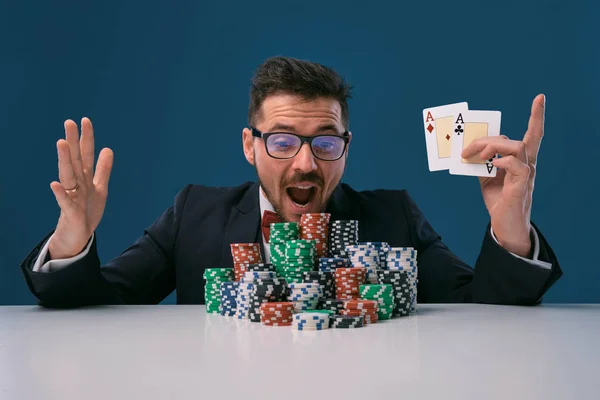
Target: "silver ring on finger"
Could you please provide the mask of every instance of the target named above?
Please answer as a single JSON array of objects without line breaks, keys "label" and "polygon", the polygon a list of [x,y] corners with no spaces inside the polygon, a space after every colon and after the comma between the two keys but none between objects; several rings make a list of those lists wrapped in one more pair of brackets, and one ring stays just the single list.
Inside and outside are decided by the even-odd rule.
[{"label": "silver ring on finger", "polygon": [[72,193],[76,192],[79,188],[79,186],[78,182],[77,182],[74,188],[70,189],[66,189],[64,190],[68,193]]}]

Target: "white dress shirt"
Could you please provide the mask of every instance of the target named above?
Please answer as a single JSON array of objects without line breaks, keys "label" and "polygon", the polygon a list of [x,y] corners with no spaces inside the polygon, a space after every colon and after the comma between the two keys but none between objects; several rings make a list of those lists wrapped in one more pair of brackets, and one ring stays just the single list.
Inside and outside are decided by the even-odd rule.
[{"label": "white dress shirt", "polygon": [[[260,187],[259,194],[259,198],[260,212],[261,220],[265,211],[270,211],[275,212],[275,211],[271,203],[267,199],[263,192],[262,186]],[[261,230],[261,234],[263,245],[264,251],[263,258],[265,263],[270,263],[270,248],[269,244],[262,233],[262,228]]]},{"label": "white dress shirt", "polygon": [[[52,272],[65,267],[81,259],[88,253],[93,241],[94,236],[93,234],[85,248],[80,254],[73,257],[65,259],[59,259],[51,260],[41,265],[42,261],[45,260],[48,252],[48,244],[52,236],[48,240],[44,245],[37,258],[32,269],[35,272]],[[538,234],[532,226],[532,234],[534,241],[534,250],[532,259],[522,257],[511,252],[512,255],[530,263],[545,269],[551,269],[552,264],[538,259],[540,247]],[[262,216],[266,210],[275,212],[273,206],[267,199],[261,187],[259,193],[260,216]],[[267,264],[270,260],[270,247],[264,236],[261,234],[264,250],[263,259]],[[498,242],[490,226],[490,233],[494,240]]]}]

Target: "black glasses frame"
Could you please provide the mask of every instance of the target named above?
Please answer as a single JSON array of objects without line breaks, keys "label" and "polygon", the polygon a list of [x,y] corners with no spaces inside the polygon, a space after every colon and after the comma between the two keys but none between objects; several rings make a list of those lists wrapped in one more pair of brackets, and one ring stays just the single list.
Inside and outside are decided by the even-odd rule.
[{"label": "black glasses frame", "polygon": [[[261,138],[263,139],[266,151],[269,156],[276,159],[290,159],[296,156],[300,151],[304,143],[308,143],[313,155],[320,160],[325,161],[337,161],[344,155],[346,148],[350,139],[348,130],[344,131],[341,135],[337,134],[325,134],[313,136],[304,136],[289,132],[272,132],[264,133],[254,127],[250,127],[253,137]],[[269,137],[276,134],[286,134],[295,136],[299,138],[301,142],[297,152],[293,155],[289,157],[278,157],[271,155],[268,149],[267,142]],[[320,137],[338,137],[344,139],[344,147],[339,157],[332,159],[323,159],[316,155],[312,145],[312,141]]]}]

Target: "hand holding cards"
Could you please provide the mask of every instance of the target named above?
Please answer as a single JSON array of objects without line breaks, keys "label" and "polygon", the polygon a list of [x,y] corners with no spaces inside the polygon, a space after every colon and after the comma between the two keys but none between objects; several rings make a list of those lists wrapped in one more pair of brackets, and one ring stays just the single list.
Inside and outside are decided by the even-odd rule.
[{"label": "hand holding cards", "polygon": [[424,109],[423,113],[424,129],[427,147],[428,161],[430,171],[449,170],[450,174],[489,177],[496,177],[497,168],[492,164],[493,158],[482,161],[478,155],[467,159],[462,158],[461,153],[472,141],[478,138],[489,136],[500,136],[501,111],[480,111],[468,110],[468,104],[464,102]]}]

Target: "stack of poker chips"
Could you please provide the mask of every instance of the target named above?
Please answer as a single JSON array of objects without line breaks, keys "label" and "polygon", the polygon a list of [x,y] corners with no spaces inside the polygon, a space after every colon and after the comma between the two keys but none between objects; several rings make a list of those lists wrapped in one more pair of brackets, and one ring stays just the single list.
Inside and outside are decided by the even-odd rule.
[{"label": "stack of poker chips", "polygon": [[344,303],[345,308],[340,311],[340,315],[350,317],[354,317],[363,316],[363,324],[369,324],[376,323],[379,319],[378,315],[379,307],[378,302],[373,300],[351,300]]},{"label": "stack of poker chips", "polygon": [[392,286],[387,284],[378,285],[369,284],[369,285],[360,285],[360,295],[361,299],[372,300],[378,302],[378,320],[390,319],[392,317],[395,305],[394,302],[394,296]]},{"label": "stack of poker chips", "polygon": [[353,267],[362,267],[367,269],[367,281],[374,284],[378,283],[376,271],[380,265],[380,255],[379,251],[375,246],[368,244],[359,244],[353,245],[346,246],[346,252],[347,252],[351,263]]},{"label": "stack of poker chips", "polygon": [[235,281],[240,281],[242,277],[247,270],[247,264],[262,263],[262,258],[259,243],[238,243],[230,245],[235,273]]},{"label": "stack of poker chips", "polygon": [[[379,268],[386,269],[386,258],[387,250],[389,250],[390,246],[387,242],[359,242],[358,245],[362,245],[369,246],[375,249],[375,250],[379,255]],[[377,282],[372,282],[375,283]]]},{"label": "stack of poker chips", "polygon": [[329,318],[333,320],[330,323],[330,327],[335,328],[344,329],[355,328],[359,328],[364,326],[364,319],[363,315],[355,316],[334,315],[334,316]]},{"label": "stack of poker chips", "polygon": [[332,222],[330,230],[329,251],[330,257],[341,258],[347,258],[346,246],[357,244],[359,239],[358,230],[358,220],[336,220]]},{"label": "stack of poker chips", "polygon": [[290,302],[268,302],[260,304],[260,320],[262,324],[269,326],[291,326],[294,309],[294,304]]},{"label": "stack of poker chips", "polygon": [[286,242],[285,247],[285,265],[283,268],[283,275],[288,283],[299,283],[303,281],[304,277],[304,273],[313,270],[315,258],[315,242],[311,240],[291,240]]},{"label": "stack of poker chips", "polygon": [[251,301],[254,297],[253,295],[255,283],[260,284],[262,280],[270,280],[275,277],[275,273],[270,271],[246,271],[240,281],[238,287],[238,291],[236,301],[236,317],[239,319],[249,319],[250,308],[251,306]]},{"label": "stack of poker chips", "polygon": [[205,299],[206,311],[209,313],[221,313],[221,283],[232,281],[234,276],[233,270],[230,268],[209,268],[204,270],[203,277],[206,282],[204,289],[205,291]]},{"label": "stack of poker chips", "polygon": [[344,304],[346,300],[330,299],[323,299],[319,304],[319,309],[332,311],[335,314],[339,314],[341,310],[345,309]]},{"label": "stack of poker chips", "polygon": [[322,297],[322,289],[320,285],[315,283],[289,283],[289,290],[288,301],[293,302],[295,311],[299,313],[304,311],[318,308],[319,303]]},{"label": "stack of poker chips", "polygon": [[347,268],[349,265],[349,260],[346,258],[319,258],[319,270],[323,272],[334,272],[338,268]]},{"label": "stack of poker chips", "polygon": [[301,215],[300,224],[300,239],[307,240],[311,240],[315,242],[316,258],[326,257],[328,253],[329,225],[330,217],[330,213],[309,213]]},{"label": "stack of poker chips", "polygon": [[335,298],[335,286],[334,273],[332,272],[313,271],[309,271],[304,273],[304,282],[309,283],[316,283],[321,286],[324,298]]},{"label": "stack of poker chips", "polygon": [[276,271],[280,276],[284,276],[284,269],[286,261],[286,256],[285,252],[286,248],[286,242],[293,240],[297,240],[299,237],[299,227],[298,223],[292,222],[285,223],[271,223],[270,226],[269,242],[270,252],[270,261],[274,266]]},{"label": "stack of poker chips", "polygon": [[406,271],[398,270],[378,270],[378,276],[379,284],[387,284],[392,286],[394,297],[394,305],[393,316],[407,316],[410,314],[411,304],[410,286],[408,280],[408,274]]},{"label": "stack of poker chips", "polygon": [[239,282],[223,282],[220,286],[221,312],[221,316],[235,316],[236,313],[237,297]]},{"label": "stack of poker chips", "polygon": [[285,299],[288,293],[288,289],[287,284],[283,278],[276,278],[274,272],[266,271],[253,271],[251,272],[246,272],[244,280],[248,280],[253,279],[252,283],[253,283],[252,289],[249,295],[248,312],[248,319],[252,322],[261,322],[260,308],[263,303],[272,302],[280,302]]},{"label": "stack of poker chips", "polygon": [[406,271],[411,292],[410,294],[411,298],[411,313],[416,312],[417,298],[418,270],[417,263],[417,250],[411,247],[396,247],[386,250],[386,269],[391,270],[395,270]]},{"label": "stack of poker chips", "polygon": [[293,319],[292,328],[298,330],[324,330],[329,328],[329,315],[325,313],[301,313],[293,315]]},{"label": "stack of poker chips", "polygon": [[348,300],[360,298],[360,286],[365,282],[367,269],[358,267],[360,268],[339,268],[335,270],[336,292],[336,298],[340,300]]}]

